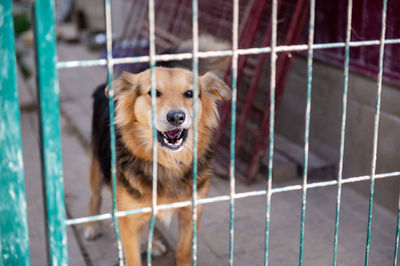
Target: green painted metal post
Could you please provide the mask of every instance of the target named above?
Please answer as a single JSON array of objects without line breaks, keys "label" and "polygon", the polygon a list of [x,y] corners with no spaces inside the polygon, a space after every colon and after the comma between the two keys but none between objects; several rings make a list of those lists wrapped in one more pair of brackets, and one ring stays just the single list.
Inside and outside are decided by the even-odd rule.
[{"label": "green painted metal post", "polygon": [[62,166],[60,121],[59,108],[59,84],[57,75],[56,64],[57,60],[56,53],[56,44],[54,14],[54,2],[51,0],[35,0],[35,18],[36,30],[35,34],[37,66],[38,74],[38,85],[41,144],[42,172],[43,176],[46,226],[49,265],[67,265],[67,240],[66,233],[64,195],[63,172]]},{"label": "green painted metal post", "polygon": [[27,218],[27,212],[25,194],[22,151],[20,121],[18,98],[17,77],[14,38],[12,7],[12,0],[0,1],[0,63],[2,70],[0,77],[0,170],[0,247],[1,254],[0,259],[0,265],[30,265],[29,252],[29,240]]}]

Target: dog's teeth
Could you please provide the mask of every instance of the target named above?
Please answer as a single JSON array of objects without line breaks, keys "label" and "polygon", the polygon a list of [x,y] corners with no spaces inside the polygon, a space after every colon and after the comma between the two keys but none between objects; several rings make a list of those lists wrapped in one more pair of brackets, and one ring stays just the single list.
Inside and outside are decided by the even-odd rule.
[{"label": "dog's teeth", "polygon": [[176,143],[176,145],[178,145],[182,144],[182,140],[183,141],[181,137]]}]

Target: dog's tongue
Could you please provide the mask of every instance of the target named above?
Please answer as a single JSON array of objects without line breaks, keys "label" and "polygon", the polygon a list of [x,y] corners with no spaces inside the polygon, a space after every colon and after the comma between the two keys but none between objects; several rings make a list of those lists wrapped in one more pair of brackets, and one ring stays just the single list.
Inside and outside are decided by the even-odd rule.
[{"label": "dog's tongue", "polygon": [[180,135],[181,131],[180,129],[176,129],[169,131],[163,133],[169,138],[172,139],[174,139]]}]

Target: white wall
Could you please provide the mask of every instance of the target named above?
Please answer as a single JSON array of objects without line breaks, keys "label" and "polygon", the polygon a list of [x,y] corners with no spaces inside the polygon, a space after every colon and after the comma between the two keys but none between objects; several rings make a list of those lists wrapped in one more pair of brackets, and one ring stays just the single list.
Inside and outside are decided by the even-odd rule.
[{"label": "white wall", "polygon": [[[351,177],[371,174],[371,169],[374,120],[377,84],[375,77],[368,77],[351,72],[349,79],[349,87],[346,136],[343,173],[345,177]],[[315,60],[313,68],[312,98],[310,132],[310,149],[322,156],[338,160],[340,137],[340,130],[342,107],[343,83],[343,69],[337,68]],[[277,114],[276,125],[277,132],[299,143],[304,143],[304,119],[305,115],[307,66],[305,58],[297,56],[295,60],[288,78],[282,103]],[[378,147],[377,173],[400,171],[400,86],[384,84],[382,89],[381,110]],[[400,177],[394,177],[389,179],[375,181],[376,188],[375,198],[378,203],[397,213]],[[370,186],[368,182],[347,185],[368,196]]]}]

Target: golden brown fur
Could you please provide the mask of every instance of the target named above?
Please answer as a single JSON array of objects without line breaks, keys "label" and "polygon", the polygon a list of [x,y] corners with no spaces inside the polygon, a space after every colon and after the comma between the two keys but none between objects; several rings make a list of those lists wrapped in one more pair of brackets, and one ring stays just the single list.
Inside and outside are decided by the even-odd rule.
[{"label": "golden brown fur", "polygon": [[[117,133],[117,210],[122,211],[152,206],[152,149],[153,141],[151,121],[150,69],[138,74],[125,73],[113,83],[116,103],[115,116],[115,122]],[[193,126],[193,97],[187,97],[187,92],[193,90],[193,73],[185,69],[156,67],[156,88],[160,94],[157,98],[156,110],[157,114],[156,127],[159,132],[169,132],[175,130],[187,131],[187,136],[181,147],[174,151],[157,141],[158,180],[157,203],[164,204],[180,201],[192,200]],[[228,100],[231,95],[230,90],[223,81],[210,72],[198,77],[198,155],[198,194],[199,198],[206,197],[209,189],[213,159],[211,146],[213,133],[218,126],[218,117],[217,102],[221,100]],[[119,224],[127,265],[141,265],[140,246],[141,227],[150,219],[150,213],[146,213],[119,218]],[[176,256],[177,265],[191,265],[192,211],[191,207],[175,209],[179,216],[179,238]],[[99,214],[101,186],[104,182],[101,174],[99,153],[93,152],[90,180],[92,190],[89,215]],[[180,110],[186,114],[184,121],[175,128],[167,118],[171,110]],[[88,238],[93,238],[97,236],[99,228],[97,223],[87,223],[85,233]],[[160,211],[157,217],[161,219],[168,219],[169,211]],[[202,207],[199,206],[197,215],[201,216]]]}]

